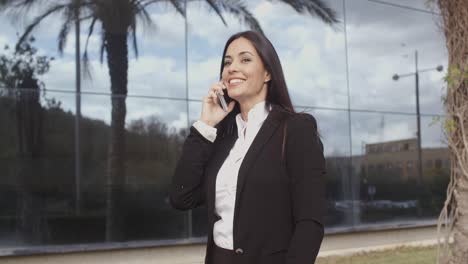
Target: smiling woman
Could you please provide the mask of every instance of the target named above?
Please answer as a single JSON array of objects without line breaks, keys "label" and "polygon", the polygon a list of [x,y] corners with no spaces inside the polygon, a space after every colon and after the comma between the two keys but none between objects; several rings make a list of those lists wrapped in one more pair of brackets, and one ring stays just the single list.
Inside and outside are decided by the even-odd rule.
[{"label": "smiling woman", "polygon": [[224,59],[223,66],[222,79],[224,83],[227,83],[227,92],[230,98],[232,98],[238,102],[241,107],[241,112],[245,114],[242,116],[244,120],[248,119],[247,113],[256,103],[266,100],[267,90],[267,84],[270,80],[270,74],[266,70],[260,57],[252,43],[246,38],[240,37],[232,42],[229,46]]},{"label": "smiling woman", "polygon": [[[311,115],[295,113],[289,95],[278,56],[272,44],[264,35],[251,31],[245,31],[232,36],[225,45],[221,67],[221,82],[213,84],[203,101],[201,118],[191,127],[173,177],[170,192],[170,202],[176,208],[182,210],[192,209],[206,203],[208,210],[208,243],[205,264],[256,264],[313,263],[318,253],[324,232],[323,218],[325,211],[325,162],[322,144],[318,136],[315,119]],[[227,111],[223,110],[215,93],[223,93],[226,89],[231,100]]]},{"label": "smiling woman", "polygon": [[[274,264],[288,257],[290,263],[313,259],[313,250],[300,248],[306,243],[316,250],[322,224],[328,233],[434,224],[445,199],[450,170],[448,151],[443,132],[432,118],[444,114],[442,98],[443,74],[432,71],[420,75],[420,121],[422,175],[419,174],[415,81],[409,77],[394,83],[391,75],[409,73],[414,69],[413,52],[418,49],[418,67],[425,69],[444,63],[447,58],[443,33],[435,27],[432,13],[417,11],[426,0],[403,1],[332,0],[286,1],[256,0],[247,1],[61,0],[0,0],[0,56],[14,51],[18,38],[31,28],[39,55],[55,57],[49,72],[43,76],[44,89],[0,89],[0,255],[7,255],[167,246],[185,244],[191,249],[195,243],[204,250],[206,238],[210,236],[208,259],[231,258],[222,253]],[[103,55],[100,67],[100,50],[117,46],[109,42],[102,46],[109,20],[99,17],[90,36],[87,50],[93,81],[83,80],[81,93],[75,92],[75,8],[81,3],[81,47],[84,52],[94,15],[104,10],[112,13],[116,22],[128,21],[119,15],[131,11],[116,3],[148,3],[143,7],[158,29],[153,31],[145,19],[136,21],[137,30],[123,30],[118,40],[121,53],[112,52],[113,71],[107,64],[109,58]],[[310,112],[320,126],[326,161],[327,214],[321,219],[315,192],[309,186],[321,186],[320,147],[312,117],[294,112]],[[178,189],[170,191],[178,208],[200,207],[182,213],[173,209],[168,196],[172,179],[181,181],[182,201]],[[200,162],[204,177],[186,170],[187,178],[173,176],[178,162],[178,173],[191,162]],[[334,11],[342,21],[331,27],[320,16]],[[232,34],[259,26],[272,43],[254,33]],[[57,55],[58,37],[62,37],[69,35],[62,57]],[[215,94],[226,98],[226,111],[220,109]],[[110,79],[125,79],[124,66],[128,58],[128,84]],[[135,35],[138,40],[139,59],[131,49]],[[174,263],[161,253],[151,261]],[[179,257],[186,261],[191,259],[185,251]],[[41,114],[43,122],[36,122],[35,114]],[[187,148],[179,163],[184,141]]]}]

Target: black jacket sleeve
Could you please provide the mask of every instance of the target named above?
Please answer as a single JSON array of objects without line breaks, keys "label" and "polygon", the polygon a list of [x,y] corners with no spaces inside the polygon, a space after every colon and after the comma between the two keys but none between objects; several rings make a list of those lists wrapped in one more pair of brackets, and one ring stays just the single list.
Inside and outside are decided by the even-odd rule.
[{"label": "black jacket sleeve", "polygon": [[316,121],[311,115],[305,114],[300,114],[288,119],[288,133],[286,139],[286,165],[290,180],[290,184],[293,206],[292,204],[295,227],[294,233],[289,246],[287,257],[287,264],[310,264],[315,262],[324,234],[323,218],[325,214],[326,207],[325,192],[325,159],[323,153],[323,146],[318,135]]},{"label": "black jacket sleeve", "polygon": [[214,149],[214,144],[201,135],[195,127],[191,126],[189,134],[184,144],[181,156],[176,166],[169,191],[169,196],[171,204],[174,208],[181,210],[189,210],[201,205],[205,202],[204,173],[206,165],[211,156]]}]

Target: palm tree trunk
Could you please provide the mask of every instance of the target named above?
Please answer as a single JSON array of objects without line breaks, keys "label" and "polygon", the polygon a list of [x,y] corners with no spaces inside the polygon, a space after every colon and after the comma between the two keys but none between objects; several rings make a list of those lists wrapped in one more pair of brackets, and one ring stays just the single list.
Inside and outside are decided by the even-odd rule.
[{"label": "palm tree trunk", "polygon": [[[439,263],[448,263],[452,264],[465,263],[468,259],[468,41],[468,0],[438,0],[438,4],[441,11],[444,30],[449,57],[449,69],[447,79],[447,90],[446,105],[448,117],[446,124],[447,136],[451,154],[451,179],[447,193],[447,199],[441,214],[438,227],[445,225],[445,242],[443,250],[439,252]],[[451,235],[453,239],[453,244],[448,242]]]},{"label": "palm tree trunk", "polygon": [[126,34],[117,34],[105,33],[105,45],[110,78],[111,80],[111,91],[112,95],[111,102],[112,106],[108,160],[108,170],[107,181],[108,187],[107,192],[106,239],[108,241],[123,240],[123,229],[124,214],[123,201],[125,178],[125,129],[126,107],[127,85],[128,63],[128,53],[127,38]]}]

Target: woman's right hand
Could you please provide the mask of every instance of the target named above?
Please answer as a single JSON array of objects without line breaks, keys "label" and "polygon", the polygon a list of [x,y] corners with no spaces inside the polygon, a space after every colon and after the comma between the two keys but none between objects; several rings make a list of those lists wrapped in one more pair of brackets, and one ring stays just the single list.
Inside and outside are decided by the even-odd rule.
[{"label": "woman's right hand", "polygon": [[234,100],[229,103],[227,112],[223,110],[219,103],[219,100],[216,94],[217,91],[222,95],[224,94],[226,87],[221,81],[212,85],[207,96],[203,97],[202,111],[201,115],[200,120],[210,126],[214,127],[230,113],[234,108],[236,102]]}]

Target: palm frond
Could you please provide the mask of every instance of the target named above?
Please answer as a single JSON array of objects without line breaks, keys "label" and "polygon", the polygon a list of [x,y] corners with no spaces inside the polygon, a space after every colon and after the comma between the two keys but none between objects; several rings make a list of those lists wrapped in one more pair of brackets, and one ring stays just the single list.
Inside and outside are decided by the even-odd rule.
[{"label": "palm frond", "polygon": [[146,9],[146,6],[139,1],[135,1],[134,7],[135,9],[135,13],[136,13],[138,18],[142,21],[144,26],[151,29],[156,27],[153,20],[151,16]]},{"label": "palm frond", "polygon": [[227,24],[223,16],[222,15],[220,7],[219,7],[217,2],[212,0],[205,0],[209,5],[216,13],[219,17],[225,26],[227,26]]},{"label": "palm frond", "polygon": [[239,13],[243,16],[241,21],[242,21],[248,25],[251,29],[260,33],[264,34],[262,29],[258,21],[257,20],[249,10],[244,6],[240,6],[239,9],[240,12]]},{"label": "palm frond", "polygon": [[[306,1],[302,0],[277,0],[290,6],[297,12],[301,14],[308,13],[313,16],[317,16],[324,22],[327,24],[332,25],[339,22],[336,12],[331,8],[322,0],[310,0]],[[273,0],[268,0],[271,1]]]},{"label": "palm frond", "polygon": [[18,48],[35,28],[41,23],[43,19],[44,19],[50,15],[62,10],[64,7],[65,9],[67,5],[55,5],[53,6],[52,6],[43,13],[35,18],[32,23],[29,24],[26,28],[24,32],[19,39],[16,45],[16,48]]},{"label": "palm frond", "polygon": [[40,6],[49,5],[51,1],[43,0],[1,0],[0,5],[7,9],[13,9],[22,12],[28,12],[34,6]]},{"label": "palm frond", "polygon": [[178,0],[169,0],[176,10],[184,17],[186,16],[185,11],[185,7],[182,3],[182,1]]},{"label": "palm frond", "polygon": [[9,8],[15,4],[16,0],[0,0],[0,11],[3,11]]},{"label": "palm frond", "polygon": [[[135,16],[142,25],[144,30],[148,30],[153,33],[157,31],[157,27],[147,9],[145,5],[144,6],[145,1],[134,0],[135,2],[133,5]],[[133,40],[135,43],[137,39],[136,36],[136,28],[137,30],[136,23],[132,29],[132,25],[129,26],[131,26],[130,30],[135,32],[131,34],[133,35]],[[155,4],[156,2],[151,1]]]},{"label": "palm frond", "polygon": [[69,6],[65,11],[63,14],[64,21],[59,32],[58,39],[58,50],[61,56],[63,53],[63,51],[65,47],[68,35],[70,31],[71,25],[75,19],[75,15],[72,13],[74,12],[73,7]]},{"label": "palm frond", "polygon": [[104,29],[101,33],[101,37],[100,54],[100,63],[102,64],[104,60],[104,56],[106,44],[105,34]]},{"label": "palm frond", "polygon": [[71,22],[73,21],[72,19],[68,19],[62,24],[58,37],[58,50],[61,56],[62,54],[63,56],[63,51],[65,47],[69,31],[70,31]]},{"label": "palm frond", "polygon": [[132,46],[136,57],[137,59],[139,54],[138,51],[138,46],[136,32],[137,23],[136,20],[134,20],[131,25],[131,30]]},{"label": "palm frond", "polygon": [[[92,76],[91,71],[92,73],[90,62],[89,64],[88,49],[89,40],[94,31],[94,27],[96,22],[97,22],[97,18],[95,16],[92,20],[88,29],[88,34],[86,40],[82,59],[83,63],[83,67],[84,77],[87,79],[92,79]],[[101,61],[102,63],[102,58]]]},{"label": "palm frond", "polygon": [[185,19],[185,1],[183,0],[136,0],[141,7],[144,8],[145,8],[150,5],[157,3],[163,3],[170,2],[171,5],[175,8],[177,12],[183,16]]},{"label": "palm frond", "polygon": [[251,29],[258,32],[263,34],[263,31],[258,21],[257,20],[244,4],[242,1],[218,1],[216,2],[220,9],[221,9],[228,13],[232,14],[236,17],[237,17],[241,24],[245,24]]}]

